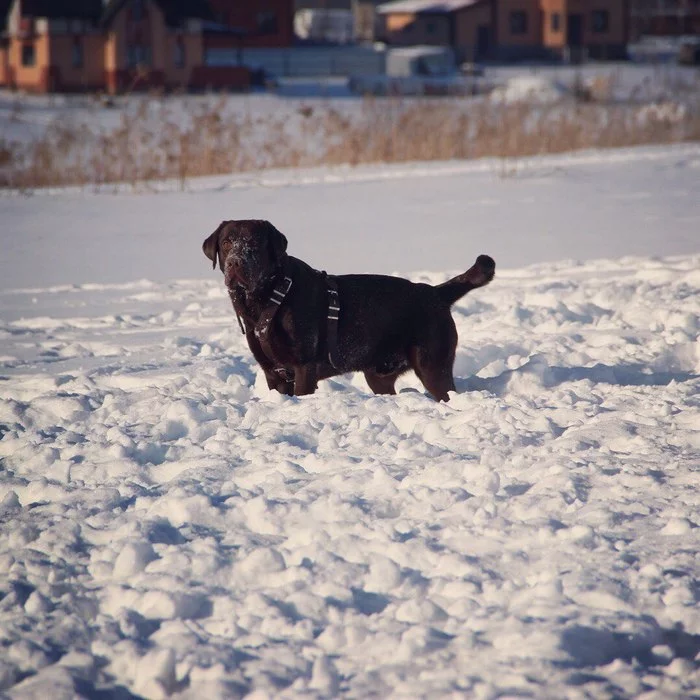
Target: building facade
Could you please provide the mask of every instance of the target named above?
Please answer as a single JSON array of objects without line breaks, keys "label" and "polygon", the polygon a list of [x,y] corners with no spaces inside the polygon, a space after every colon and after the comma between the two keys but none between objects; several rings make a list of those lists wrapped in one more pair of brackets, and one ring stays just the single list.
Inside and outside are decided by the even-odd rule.
[{"label": "building facade", "polygon": [[207,0],[213,14],[213,23],[208,30],[206,41],[212,48],[224,46],[232,32],[237,38],[237,43],[244,48],[271,48],[290,47],[294,41],[293,21],[294,17],[294,0],[253,0],[233,2],[229,0]]},{"label": "building facade", "polygon": [[206,60],[207,47],[288,46],[292,43],[293,0],[261,0],[255,3],[232,3],[224,0],[29,0],[4,0],[4,21],[0,50],[0,85],[34,92],[104,90],[110,93],[156,87],[168,89],[247,88],[252,74],[244,65],[210,66]]},{"label": "building facade", "polygon": [[634,42],[643,36],[677,36],[700,35],[700,0],[629,0],[630,10],[630,30],[631,38]]},{"label": "building facade", "polygon": [[460,60],[505,60],[577,57],[584,54],[594,58],[621,58],[625,56],[629,32],[628,0],[397,0],[379,6],[378,12],[382,20],[382,37],[387,43],[395,45],[451,45]]}]

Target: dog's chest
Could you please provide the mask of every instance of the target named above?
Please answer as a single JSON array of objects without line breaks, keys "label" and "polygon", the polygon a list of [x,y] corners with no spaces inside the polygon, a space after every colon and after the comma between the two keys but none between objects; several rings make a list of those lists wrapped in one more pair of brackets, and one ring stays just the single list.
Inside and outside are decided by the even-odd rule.
[{"label": "dog's chest", "polygon": [[316,343],[310,332],[311,328],[307,328],[308,322],[303,316],[299,318],[290,309],[283,307],[275,310],[275,314],[270,314],[270,306],[247,303],[234,303],[234,307],[239,315],[244,321],[247,332],[252,334],[266,357],[275,365],[296,364],[305,360]]}]

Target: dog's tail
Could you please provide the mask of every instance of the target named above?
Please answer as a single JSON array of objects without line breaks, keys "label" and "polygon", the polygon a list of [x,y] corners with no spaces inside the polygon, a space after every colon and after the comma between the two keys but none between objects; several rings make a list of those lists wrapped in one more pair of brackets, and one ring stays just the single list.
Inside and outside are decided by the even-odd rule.
[{"label": "dog's tail", "polygon": [[442,301],[451,306],[459,299],[470,291],[477,288],[487,285],[494,277],[495,271],[495,262],[489,255],[479,255],[474,265],[462,274],[455,277],[442,284],[435,287]]}]

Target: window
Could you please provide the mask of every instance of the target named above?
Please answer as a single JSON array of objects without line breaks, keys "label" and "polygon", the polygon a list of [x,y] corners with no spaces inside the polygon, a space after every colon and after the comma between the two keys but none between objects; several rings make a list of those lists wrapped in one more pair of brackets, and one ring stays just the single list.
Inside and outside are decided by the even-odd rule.
[{"label": "window", "polygon": [[609,31],[609,12],[606,10],[597,10],[592,12],[592,31],[595,33],[605,33]]},{"label": "window", "polygon": [[554,12],[551,16],[551,30],[554,32],[559,32],[561,28],[561,16],[559,12]]},{"label": "window", "polygon": [[36,61],[35,48],[33,43],[22,44],[22,50],[21,54],[22,64],[24,67],[34,66]]},{"label": "window", "polygon": [[278,30],[276,13],[272,11],[265,11],[257,13],[257,29],[259,34],[275,34]]},{"label": "window", "polygon": [[133,68],[142,65],[150,65],[151,61],[151,57],[150,48],[140,44],[132,44],[127,47],[127,61],[128,67]]},{"label": "window", "polygon": [[186,63],[185,58],[185,46],[183,41],[180,37],[175,43],[174,52],[174,64],[176,68],[184,68]]},{"label": "window", "polygon": [[426,34],[430,35],[434,35],[436,32],[436,27],[435,22],[430,21],[426,23]]},{"label": "window", "polygon": [[34,18],[30,17],[20,17],[20,34],[26,36],[35,34],[35,23]]},{"label": "window", "polygon": [[526,34],[528,29],[528,16],[526,11],[520,10],[511,11],[509,18],[510,32],[513,35],[519,35]]},{"label": "window", "polygon": [[131,16],[132,20],[137,22],[142,20],[145,15],[145,0],[132,0]]},{"label": "window", "polygon": [[82,41],[79,37],[75,37],[73,42],[72,49],[72,54],[71,59],[72,67],[77,68],[82,68],[84,60],[83,53],[83,46]]}]

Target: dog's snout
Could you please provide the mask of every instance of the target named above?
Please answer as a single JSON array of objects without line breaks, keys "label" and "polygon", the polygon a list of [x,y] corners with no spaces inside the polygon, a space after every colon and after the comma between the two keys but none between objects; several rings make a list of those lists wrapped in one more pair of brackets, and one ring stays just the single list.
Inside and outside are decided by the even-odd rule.
[{"label": "dog's snout", "polygon": [[232,281],[238,272],[240,267],[240,263],[236,259],[235,257],[229,254],[225,260],[224,265],[224,269],[225,281],[228,286]]},{"label": "dog's snout", "polygon": [[224,270],[225,284],[230,287],[236,285],[246,286],[250,280],[251,274],[250,266],[246,260],[232,251],[227,257],[224,264]]}]

